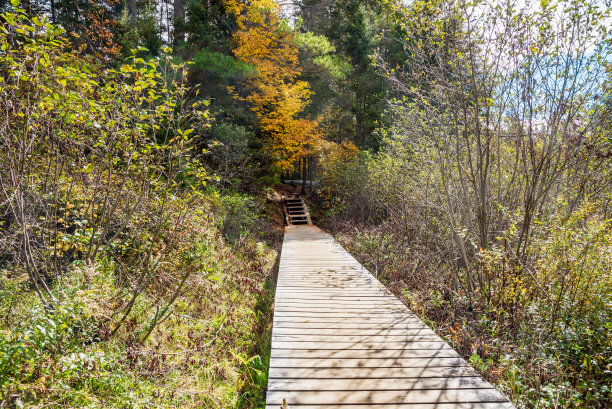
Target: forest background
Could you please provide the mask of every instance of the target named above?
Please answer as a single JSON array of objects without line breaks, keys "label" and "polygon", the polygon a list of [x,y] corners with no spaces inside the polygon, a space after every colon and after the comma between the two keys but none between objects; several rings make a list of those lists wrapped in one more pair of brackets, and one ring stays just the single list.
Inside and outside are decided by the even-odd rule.
[{"label": "forest background", "polygon": [[274,0],[65,0],[0,2],[0,407],[173,407],[240,408],[264,407],[275,273],[283,231],[278,185],[282,177],[302,179],[313,217],[520,408],[603,408],[612,406],[612,185],[612,8],[609,0],[514,1]]}]

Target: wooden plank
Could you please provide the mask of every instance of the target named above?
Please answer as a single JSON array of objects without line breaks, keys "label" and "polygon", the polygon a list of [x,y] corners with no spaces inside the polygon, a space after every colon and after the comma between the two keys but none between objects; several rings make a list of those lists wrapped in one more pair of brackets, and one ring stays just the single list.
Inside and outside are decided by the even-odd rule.
[{"label": "wooden plank", "polygon": [[303,312],[286,312],[280,311],[274,315],[274,320],[287,320],[303,322],[312,322],[316,321],[323,322],[341,322],[346,319],[349,322],[360,322],[364,323],[381,322],[397,323],[406,322],[422,322],[415,316],[407,313],[403,314],[386,314],[381,312],[377,313],[333,313],[317,312],[313,313]]},{"label": "wooden plank", "polygon": [[346,335],[342,334],[330,335],[314,335],[310,334],[304,335],[294,334],[290,335],[286,335],[273,334],[272,339],[273,342],[310,342],[333,343],[337,342],[350,343],[383,343],[387,342],[398,343],[421,342],[439,342],[440,338],[436,335],[409,335],[405,334],[399,335]]},{"label": "wooden plank", "polygon": [[340,349],[336,350],[308,349],[285,349],[271,348],[271,358],[315,358],[319,359],[324,358],[352,358],[356,359],[377,358],[460,358],[459,354],[454,350],[450,348],[416,350],[412,349],[392,350],[385,349],[381,350],[352,350]]},{"label": "wooden plank", "polygon": [[[299,273],[301,268],[306,267],[316,269],[325,272],[335,272],[336,266],[340,271],[363,270],[367,270],[360,263],[356,262],[354,258],[337,255],[323,259],[313,261],[308,259],[318,258],[320,255],[313,254],[302,249],[303,250],[291,250],[296,253],[299,253],[294,256],[293,260],[289,260],[288,257],[284,257],[279,264],[290,268],[287,272],[294,273]],[[289,250],[287,245],[283,249],[284,253],[283,254],[288,256]],[[331,265],[327,263],[334,263],[339,265],[337,266]],[[322,249],[329,251],[329,246],[327,249]]]},{"label": "wooden plank", "polygon": [[388,290],[382,287],[370,285],[365,286],[361,286],[361,288],[347,288],[347,285],[343,285],[341,288],[333,287],[326,287],[320,286],[316,287],[300,286],[291,287],[287,285],[281,286],[283,287],[277,286],[277,294],[289,294],[296,295],[296,298],[319,299],[330,298],[369,297],[367,298],[378,297],[391,297],[395,298],[392,293]]},{"label": "wooden plank", "polygon": [[369,308],[387,308],[395,310],[400,310],[407,314],[414,315],[411,311],[407,310],[404,306],[396,302],[392,301],[385,303],[384,300],[377,300],[373,299],[370,301],[365,300],[361,301],[349,300],[332,300],[328,303],[322,303],[317,299],[303,300],[300,302],[293,301],[295,297],[287,296],[275,298],[275,304],[277,304],[278,308],[298,308],[305,309],[310,307],[315,308],[322,308],[331,309],[342,308],[362,310]]},{"label": "wooden plank", "polygon": [[340,331],[336,328],[311,329],[307,328],[296,328],[278,327],[274,329],[274,335],[327,335],[336,336],[367,335],[435,335],[434,332],[427,328],[394,329],[392,328],[383,327],[379,329],[366,328],[358,329],[343,329]]},{"label": "wooden plank", "polygon": [[[390,306],[387,308],[366,309],[360,308],[343,310],[335,308],[322,308],[312,307],[321,311],[315,310],[311,312],[305,311],[299,313],[306,317],[310,314],[314,314],[316,316],[326,316],[343,315],[360,316],[362,317],[382,315],[399,318],[400,317],[417,316],[404,308]],[[274,311],[280,316],[290,314],[288,311],[278,311]],[[295,308],[299,308],[297,305]]]},{"label": "wooden plank", "polygon": [[359,303],[339,303],[324,305],[326,304],[308,303],[293,303],[286,301],[278,301],[276,305],[275,309],[279,310],[308,311],[370,311],[375,310],[401,312],[405,314],[410,314],[410,312],[406,311],[404,306],[393,303],[371,303],[366,301]]},{"label": "wooden plank", "polygon": [[332,324],[340,328],[351,327],[349,328],[366,327],[375,327],[379,324],[384,324],[389,327],[398,324],[412,324],[426,327],[423,323],[413,318],[409,317],[402,319],[398,319],[386,317],[382,317],[377,319],[373,318],[354,318],[349,317],[323,318],[303,318],[302,320],[296,319],[300,317],[292,316],[294,317],[274,317],[273,325],[298,326],[302,324]]},{"label": "wooden plank", "polygon": [[373,279],[377,279],[370,275],[367,270],[361,267],[351,267],[346,265],[347,261],[339,261],[335,264],[342,264],[342,266],[330,266],[330,261],[320,263],[323,266],[308,266],[301,264],[297,267],[293,267],[284,265],[279,265],[279,267],[284,267],[282,278],[292,278],[335,277],[356,277]]},{"label": "wooden plank", "polygon": [[384,311],[401,312],[405,314],[411,314],[405,310],[403,306],[391,304],[387,305],[381,304],[370,304],[366,302],[359,304],[332,304],[328,305],[316,304],[293,304],[286,302],[281,305],[276,304],[276,310],[280,311],[283,310],[300,311],[321,312],[345,312],[354,311],[358,312],[369,311]]},{"label": "wooden plank", "polygon": [[393,367],[404,368],[447,367],[458,366],[462,366],[466,364],[464,360],[460,358],[419,358],[414,358],[276,358],[270,362],[270,367],[279,368],[389,368]]},{"label": "wooden plank", "polygon": [[475,370],[466,364],[462,366],[446,367],[401,367],[379,368],[293,368],[271,367],[269,371],[269,379],[293,379],[312,378],[325,379],[348,378],[356,379],[369,378],[416,378],[439,377],[466,376],[478,376]]},{"label": "wooden plank", "polygon": [[348,322],[344,320],[325,321],[321,322],[311,321],[305,322],[303,321],[274,320],[274,328],[323,329],[333,329],[337,330],[352,329],[350,330],[359,329],[429,329],[423,323],[416,320],[407,320],[399,322],[373,322],[365,323],[361,321],[353,322]]},{"label": "wooden plank", "polygon": [[[293,270],[291,267],[285,266],[282,278],[290,279],[297,278],[309,278],[332,277],[348,277],[367,278],[371,280],[376,280],[376,278],[368,274],[367,270],[363,268],[347,267],[331,267],[327,264],[331,262],[322,262],[326,264],[325,267],[309,266],[301,265]],[[340,261],[339,263],[346,264],[346,262]]]},{"label": "wooden plank", "polygon": [[355,292],[364,293],[368,293],[372,291],[376,293],[385,293],[392,297],[392,293],[387,289],[381,285],[377,284],[370,284],[366,287],[357,285],[348,285],[344,282],[341,288],[326,287],[320,286],[308,286],[297,284],[294,282],[277,286],[276,289],[278,290],[300,292],[313,292],[317,291],[330,292],[340,292],[344,294],[351,294]]},{"label": "wooden plank", "polygon": [[376,285],[380,282],[373,277],[365,276],[365,272],[358,274],[348,274],[338,275],[340,274],[328,275],[318,274],[310,272],[305,272],[307,273],[293,276],[289,276],[283,275],[278,283],[285,283],[282,285],[294,286],[298,284],[313,282],[340,281],[346,283],[355,283],[358,281]]},{"label": "wooden plank", "polygon": [[[327,303],[322,299],[317,298],[307,299],[303,298],[299,299],[295,297],[277,297],[275,300],[275,305],[279,307],[297,306],[298,307],[327,307],[331,308],[340,307],[347,307],[358,308],[374,306],[388,306],[394,308],[406,308],[398,301],[394,301],[392,300],[388,303],[381,299],[372,298],[369,300],[364,297],[355,298],[355,299],[348,298],[344,299],[334,298],[335,299],[330,298]],[[409,310],[405,310],[407,313],[412,314]]]},{"label": "wooden plank", "polygon": [[345,293],[340,291],[328,292],[318,291],[305,293],[306,292],[288,292],[285,291],[281,292],[277,292],[275,300],[279,301],[282,300],[305,299],[312,300],[335,299],[342,299],[339,297],[347,297],[344,299],[357,298],[366,298],[371,297],[371,299],[376,299],[380,296],[385,294],[379,292],[375,292]]},{"label": "wooden plank", "polygon": [[278,289],[288,293],[287,289],[291,289],[300,293],[304,293],[306,289],[313,291],[317,291],[337,289],[349,291],[348,285],[361,292],[365,292],[370,286],[375,292],[378,286],[364,280],[354,279],[345,280],[331,279],[326,279],[324,280],[291,280],[291,282],[284,281],[278,282]]},{"label": "wooden plank", "polygon": [[274,316],[280,318],[287,317],[306,318],[304,319],[313,318],[323,318],[332,319],[336,318],[343,319],[349,318],[366,320],[371,319],[378,319],[401,320],[412,317],[406,313],[398,313],[379,311],[381,312],[302,312],[276,311]]},{"label": "wooden plank", "polygon": [[287,286],[292,286],[294,287],[311,282],[341,281],[342,282],[353,287],[357,286],[349,283],[364,282],[378,286],[379,282],[375,278],[364,276],[367,272],[363,272],[338,275],[340,274],[329,275],[325,274],[325,275],[306,271],[303,275],[287,276],[283,275],[277,283],[278,285]]},{"label": "wooden plank", "polygon": [[360,343],[346,342],[328,342],[324,343],[307,341],[277,341],[271,346],[275,348],[288,349],[312,349],[316,348],[325,349],[439,349],[447,345],[443,340],[436,342],[427,341],[425,342],[410,341],[412,342],[364,342]]},{"label": "wooden plank", "polygon": [[345,294],[341,292],[336,295],[327,293],[323,294],[294,294],[288,299],[295,300],[295,302],[304,301],[314,301],[319,302],[327,300],[334,301],[355,301],[376,300],[380,301],[385,300],[398,300],[390,295],[386,294],[373,293],[368,293],[365,295],[361,295]]},{"label": "wooden plank", "polygon": [[506,398],[493,388],[487,389],[452,389],[418,390],[380,391],[373,391],[369,390],[337,392],[331,393],[327,391],[282,391],[274,390],[267,393],[267,405],[281,404],[284,400],[289,406],[303,404],[317,405],[322,404],[367,404],[384,402],[393,403],[411,403],[415,404],[424,403],[493,402],[507,402]]},{"label": "wooden plank", "polygon": [[298,303],[302,302],[307,303],[318,304],[349,303],[353,304],[357,303],[378,302],[386,302],[386,299],[393,303],[402,303],[398,300],[385,295],[358,295],[356,296],[348,295],[324,296],[318,295],[294,295],[285,297],[279,296],[275,298],[276,302],[287,302]]},{"label": "wooden plank", "polygon": [[368,290],[363,287],[348,288],[344,285],[331,285],[324,287],[309,287],[305,286],[287,287],[277,287],[277,291],[281,294],[290,295],[294,294],[303,295],[308,295],[323,294],[327,295],[336,294],[354,295],[377,294],[387,294],[388,289],[380,288],[380,289],[372,287]]},{"label": "wooden plank", "polygon": [[[364,292],[364,288],[371,287],[375,292],[375,288],[369,282],[352,280],[350,282],[343,282],[336,280],[337,281],[316,282],[310,283],[293,281],[291,284],[281,283],[283,286],[278,288],[284,292],[295,292],[293,291],[287,291],[288,288],[292,288],[302,294],[302,293],[307,294],[304,290],[308,289],[312,292],[317,292],[327,290],[346,291],[347,294],[355,294],[348,292],[347,285],[356,285],[360,287],[359,292]],[[292,283],[296,285],[291,286]]]},{"label": "wooden plank", "polygon": [[327,312],[302,312],[298,311],[294,312],[288,311],[276,311],[274,315],[275,318],[294,317],[306,321],[310,319],[345,319],[362,320],[365,322],[384,319],[384,320],[394,322],[400,322],[410,320],[418,320],[416,316],[407,312],[386,312],[382,311],[378,312],[370,312],[366,311],[360,312],[335,312],[331,311]]},{"label": "wooden plank", "polygon": [[331,267],[324,262],[321,265],[325,264],[325,266],[312,266],[308,267],[302,264],[298,266],[294,267],[283,265],[283,278],[317,276],[349,276],[364,277],[368,272],[365,268],[359,267],[348,267],[345,261],[342,266]]},{"label": "wooden plank", "polygon": [[327,314],[331,313],[354,314],[368,314],[381,313],[386,314],[388,313],[393,316],[406,317],[404,316],[414,317],[418,317],[403,306],[391,304],[387,305],[379,304],[369,304],[367,301],[360,304],[341,304],[331,305],[312,304],[308,305],[292,304],[284,301],[283,305],[276,306],[275,312],[293,312],[316,313],[320,313]]},{"label": "wooden plank", "polygon": [[268,386],[268,391],[355,391],[366,390],[370,391],[389,390],[425,390],[448,389],[490,389],[491,385],[483,379],[479,377],[435,377],[430,378],[383,378],[355,379],[351,378],[321,379],[312,378],[302,379],[276,379]]},{"label": "wooden plank", "polygon": [[367,305],[389,305],[405,307],[400,301],[394,298],[383,296],[378,297],[374,296],[367,297],[363,296],[344,296],[326,297],[306,295],[296,295],[285,297],[280,297],[276,298],[276,304],[306,305],[319,306],[352,305],[350,306]]},{"label": "wooden plank", "polygon": [[372,306],[348,307],[321,307],[301,306],[298,305],[294,306],[279,306],[275,309],[275,313],[287,312],[310,313],[340,313],[344,314],[359,313],[399,313],[405,315],[407,313],[404,308],[389,306]]},{"label": "wooden plank", "polygon": [[[305,271],[313,271],[323,273],[363,272],[367,272],[366,268],[351,258],[337,257],[336,256],[314,261],[311,259],[317,259],[319,256],[315,254],[309,254],[308,252],[297,250],[293,250],[296,254],[292,260],[282,259],[278,266],[287,267],[287,274],[299,274]],[[368,272],[367,276],[374,277]],[[284,246],[283,251],[286,251]],[[324,251],[327,249],[321,249]]]},{"label": "wooden plank", "polygon": [[[408,403],[378,404],[368,404],[366,408],[362,405],[345,404],[337,405],[320,404],[314,405],[297,405],[293,404],[290,409],[376,409],[516,409],[510,402],[470,402],[468,403],[456,402],[454,403],[422,403],[412,404]],[[273,403],[272,405],[268,405],[266,409],[278,409],[281,407]]]},{"label": "wooden plank", "polygon": [[278,300],[275,303],[275,308],[284,308],[289,307],[306,308],[310,307],[319,308],[323,307],[332,308],[349,308],[356,309],[389,307],[398,308],[405,308],[399,301],[389,300],[389,302],[382,300],[345,301],[341,300],[328,300],[328,302],[320,302],[323,300],[292,300],[287,298]]},{"label": "wooden plank", "polygon": [[344,289],[347,285],[356,286],[363,288],[374,284],[373,281],[369,280],[350,278],[346,279],[334,278],[327,278],[318,280],[313,279],[303,280],[298,279],[290,280],[284,280],[277,283],[280,288],[318,288],[316,289],[325,288],[334,288],[338,287]]},{"label": "wooden plank", "polygon": [[385,295],[392,295],[386,291],[388,290],[382,290],[374,289],[369,291],[365,290],[353,291],[345,291],[341,289],[335,289],[303,290],[299,290],[289,291],[281,289],[277,289],[277,297],[304,298],[304,297],[313,299],[317,297],[338,297],[342,296],[361,297],[365,297]]},{"label": "wooden plank", "polygon": [[277,287],[276,293],[282,295],[309,297],[322,296],[326,297],[339,296],[345,296],[362,297],[386,295],[391,296],[392,294],[386,289],[382,288],[358,289],[336,288],[319,288],[309,289],[296,287],[294,288],[281,288]]},{"label": "wooden plank", "polygon": [[344,283],[342,283],[340,288],[331,287],[325,286],[313,286],[301,285],[298,283],[288,283],[290,284],[278,285],[276,290],[285,290],[299,292],[310,292],[321,291],[334,292],[332,291],[341,292],[344,294],[349,294],[355,292],[365,293],[370,291],[381,292],[389,292],[386,288],[381,285],[376,285],[370,284],[366,287],[357,285],[347,285]]}]

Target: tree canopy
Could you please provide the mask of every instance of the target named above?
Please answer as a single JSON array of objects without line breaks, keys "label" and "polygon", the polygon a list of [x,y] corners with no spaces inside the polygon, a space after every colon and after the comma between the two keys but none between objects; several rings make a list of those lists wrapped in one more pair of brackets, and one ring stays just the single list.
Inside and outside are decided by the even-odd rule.
[{"label": "tree canopy", "polygon": [[309,154],[309,150],[316,145],[321,136],[321,131],[316,120],[301,117],[312,94],[309,83],[299,78],[302,70],[299,64],[299,50],[292,30],[280,17],[280,7],[272,0],[259,0],[250,2],[246,5],[233,0],[226,1],[226,5],[236,17],[238,29],[234,35],[234,55],[240,60],[254,67],[256,73],[248,79],[246,95],[237,97],[247,102],[258,118],[262,134],[269,139],[266,148],[270,150],[277,165],[284,169],[291,167],[293,163]]}]

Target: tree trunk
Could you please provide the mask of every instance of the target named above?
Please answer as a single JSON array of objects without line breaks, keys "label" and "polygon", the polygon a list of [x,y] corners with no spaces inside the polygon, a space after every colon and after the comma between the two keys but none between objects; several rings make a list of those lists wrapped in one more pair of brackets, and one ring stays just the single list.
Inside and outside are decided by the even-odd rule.
[{"label": "tree trunk", "polygon": [[138,14],[137,5],[137,0],[128,0],[128,12],[130,19],[130,23],[132,27],[136,26],[137,22],[137,12]]},{"label": "tree trunk", "polygon": [[303,158],[302,161],[302,185],[301,194],[306,194],[306,177],[307,179],[306,170],[306,158]]},{"label": "tree trunk", "polygon": [[53,0],[51,0],[50,5],[51,16],[51,20],[52,24],[56,24],[56,12],[55,1]]},{"label": "tree trunk", "polygon": [[309,158],[308,161],[308,173],[309,183],[310,193],[311,195],[313,191],[312,178],[312,158]]},{"label": "tree trunk", "polygon": [[185,5],[184,0],[174,0],[173,7],[173,24],[174,28],[173,37],[173,45],[175,48],[179,46],[185,42]]}]

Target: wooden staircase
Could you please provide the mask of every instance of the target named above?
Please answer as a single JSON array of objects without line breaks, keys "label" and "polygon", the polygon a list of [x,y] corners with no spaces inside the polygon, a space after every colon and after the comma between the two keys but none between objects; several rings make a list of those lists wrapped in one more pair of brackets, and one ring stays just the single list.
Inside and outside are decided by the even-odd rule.
[{"label": "wooden staircase", "polygon": [[288,226],[297,225],[312,225],[312,222],[303,198],[298,194],[285,194],[283,198],[283,204],[285,215],[286,222]]}]

